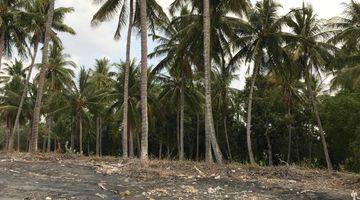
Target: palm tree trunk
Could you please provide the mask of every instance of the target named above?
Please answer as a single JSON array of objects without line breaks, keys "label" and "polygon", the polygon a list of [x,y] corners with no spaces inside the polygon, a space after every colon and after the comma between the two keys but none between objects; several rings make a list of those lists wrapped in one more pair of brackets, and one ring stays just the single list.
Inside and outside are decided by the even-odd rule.
[{"label": "palm tree trunk", "polygon": [[2,68],[2,60],[4,52],[5,46],[5,28],[1,27],[0,34],[0,71]]},{"label": "palm tree trunk", "polygon": [[332,165],[329,154],[327,144],[324,133],[321,120],[320,117],[315,100],[315,99],[312,87],[311,88],[310,75],[310,70],[308,65],[306,68],[307,69],[306,71],[305,80],[307,87],[309,98],[311,102],[314,112],[317,122],[319,130],[323,148],[328,169],[329,170],[333,170]]},{"label": "palm tree trunk", "polygon": [[247,132],[247,145],[250,162],[252,164],[256,164],[255,161],[252,148],[251,139],[251,128],[252,112],[253,96],[255,84],[259,69],[259,66],[258,61],[256,61],[253,72],[252,77],[251,83],[249,96],[248,101],[247,120],[247,126],[246,124]]},{"label": "palm tree trunk", "polygon": [[124,88],[124,97],[123,124],[122,146],[123,158],[127,159],[128,155],[128,140],[127,136],[128,130],[128,110],[129,90],[129,75],[130,61],[131,41],[133,18],[133,0],[130,0],[130,8],[128,29],[126,47],[126,58]]},{"label": "palm tree trunk", "polygon": [[140,5],[140,14],[141,48],[141,112],[142,116],[141,131],[141,154],[140,158],[143,164],[147,164],[146,163],[148,159],[148,116],[147,93],[147,86],[148,82],[147,71],[147,58],[148,54],[147,45],[147,1],[145,0],[141,0]]},{"label": "palm tree trunk", "polygon": [[9,116],[6,116],[6,123],[5,138],[5,150],[8,151],[9,149],[9,142],[11,127],[9,126],[12,126],[8,123],[10,123]]},{"label": "palm tree trunk", "polygon": [[199,140],[200,124],[200,117],[198,113],[197,116],[197,121],[196,136],[196,160],[199,161]]},{"label": "palm tree trunk", "polygon": [[80,155],[83,155],[83,131],[82,118],[83,117],[79,116],[79,149]]},{"label": "palm tree trunk", "polygon": [[9,132],[8,147],[8,151],[13,151],[14,142],[15,134],[11,134],[14,133],[13,130],[13,122],[14,121],[10,120],[10,125],[9,123],[10,127]]},{"label": "palm tree trunk", "polygon": [[180,95],[180,137],[179,135],[180,143],[180,147],[179,160],[182,161],[184,160],[184,76],[182,71],[181,75],[182,79]]},{"label": "palm tree trunk", "polygon": [[210,145],[206,145],[207,147],[206,151],[210,156],[208,155],[206,159],[207,162],[212,162],[211,147],[213,149],[216,161],[220,164],[224,163],[223,162],[222,154],[219,147],[216,139],[215,132],[213,116],[212,112],[211,91],[211,51],[210,53],[211,45],[211,31],[210,8],[210,0],[204,0],[204,54],[205,82],[205,120],[207,121],[206,126],[207,124],[206,133],[206,140],[210,142]]},{"label": "palm tree trunk", "polygon": [[17,152],[20,152],[20,137],[19,124],[17,128],[16,126],[17,132]]},{"label": "palm tree trunk", "polygon": [[38,148],[37,146],[38,142],[38,129],[40,118],[40,109],[43,93],[45,79],[45,75],[48,63],[49,51],[48,53],[50,39],[51,27],[53,19],[54,12],[55,0],[51,0],[50,2],[50,6],[48,12],[48,17],[46,23],[45,37],[44,42],[42,60],[42,65],[41,67],[39,80],[37,93],[34,110],[32,129],[32,135],[30,149],[31,152],[36,152]]},{"label": "palm tree trunk", "polygon": [[128,126],[129,132],[129,155],[132,159],[134,156],[134,141],[133,136],[134,138],[133,134],[133,130],[131,125],[130,122]]},{"label": "palm tree trunk", "polygon": [[[290,123],[288,126],[288,146],[287,159],[287,163],[290,164],[291,152],[292,135],[292,126]],[[288,113],[289,117],[291,114],[291,110],[289,106],[288,108]]]},{"label": "palm tree trunk", "polygon": [[100,154],[100,150],[99,141],[100,136],[99,133],[100,135],[100,130],[99,125],[100,127],[99,118],[98,116],[96,119],[96,152],[95,154],[98,158]]},{"label": "palm tree trunk", "polygon": [[161,141],[160,139],[159,146],[159,150],[158,157],[160,161],[162,158],[162,146],[163,146]]},{"label": "palm tree trunk", "polygon": [[229,158],[230,162],[232,160],[232,156],[230,146],[228,135],[227,128],[227,118],[225,115],[224,119],[224,123],[223,121],[224,125],[225,139],[226,139],[227,147]]},{"label": "palm tree trunk", "polygon": [[102,154],[102,133],[103,131],[102,126],[103,128],[102,123],[102,117],[100,117],[99,120],[99,155],[101,158]]},{"label": "palm tree trunk", "polygon": [[266,140],[267,142],[268,152],[269,166],[273,166],[273,160],[272,151],[272,147],[270,138],[268,134],[269,130],[269,127],[267,127],[265,133]]},{"label": "palm tree trunk", "polygon": [[[51,132],[49,132],[47,139],[47,153],[50,153],[51,149]],[[50,126],[51,128],[51,125]]]},{"label": "palm tree trunk", "polygon": [[177,109],[176,125],[176,134],[177,150],[179,158],[180,158],[180,153],[181,149],[180,148],[180,113]]},{"label": "palm tree trunk", "polygon": [[[34,46],[34,53],[31,57],[31,63],[29,66],[29,70],[26,81],[24,87],[19,105],[16,116],[13,130],[11,134],[14,135],[18,130],[19,125],[19,121],[23,106],[25,99],[27,95],[31,76],[35,62],[36,57],[38,49],[38,43],[36,42]],[[31,52],[29,48],[28,50],[30,52]]]},{"label": "palm tree trunk", "polygon": [[75,124],[72,131],[71,132],[70,147],[71,150],[74,150],[75,142],[75,134],[77,131],[77,125],[75,122]]}]

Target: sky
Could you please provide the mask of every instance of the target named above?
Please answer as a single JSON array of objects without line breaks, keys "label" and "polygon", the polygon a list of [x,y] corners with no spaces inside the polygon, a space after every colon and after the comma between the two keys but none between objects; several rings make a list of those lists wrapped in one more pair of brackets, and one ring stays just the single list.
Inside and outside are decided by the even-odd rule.
[{"label": "sky", "polygon": [[[93,0],[56,0],[57,7],[73,7],[76,11],[66,16],[65,22],[76,30],[77,34],[74,36],[64,34],[60,34],[66,53],[70,54],[73,61],[79,66],[85,66],[87,69],[93,67],[96,58],[97,59],[105,57],[109,59],[113,62],[118,62],[121,60],[125,60],[126,30],[123,31],[123,37],[116,42],[113,37],[116,26],[116,21],[114,20],[104,23],[96,27],[91,26],[90,22],[93,15],[99,7],[99,5],[93,4]],[[351,0],[278,0],[283,6],[282,10],[280,10],[280,14],[288,13],[289,9],[301,6],[303,2],[312,4],[319,18],[327,19],[341,14],[344,8],[343,3]],[[133,35],[131,53],[139,62],[140,59],[140,36],[135,32]],[[245,66],[238,72],[239,76],[239,80],[235,81],[231,86],[238,88],[243,88],[247,68]],[[167,9],[173,0],[157,0],[165,9]],[[149,53],[157,45],[149,39]],[[155,59],[149,61],[149,65],[155,65],[158,61]],[[256,1],[250,0],[254,3]]]}]

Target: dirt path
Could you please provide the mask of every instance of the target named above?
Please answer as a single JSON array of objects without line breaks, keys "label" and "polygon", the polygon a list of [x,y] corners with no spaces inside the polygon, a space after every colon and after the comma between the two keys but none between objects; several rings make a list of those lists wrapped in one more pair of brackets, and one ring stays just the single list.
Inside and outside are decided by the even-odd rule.
[{"label": "dirt path", "polygon": [[147,168],[141,168],[137,163],[119,164],[119,162],[80,161],[76,160],[42,161],[16,160],[7,158],[0,158],[0,199],[85,199],[285,199],[352,199],[349,191],[358,186],[357,177],[353,178],[348,189],[339,189],[327,188],[322,190],[315,188],[309,189],[302,185],[306,181],[289,179],[283,182],[279,179],[269,177],[265,174],[257,179],[245,176],[253,172],[246,172],[235,168],[225,173],[217,173],[206,169],[206,165],[197,167],[188,163],[179,171],[176,167],[179,163],[172,165],[173,163],[151,165]]}]

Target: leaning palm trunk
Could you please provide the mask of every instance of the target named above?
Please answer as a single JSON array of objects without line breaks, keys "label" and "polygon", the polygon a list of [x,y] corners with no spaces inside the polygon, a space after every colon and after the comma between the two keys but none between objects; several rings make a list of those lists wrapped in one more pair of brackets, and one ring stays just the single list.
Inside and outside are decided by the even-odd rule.
[{"label": "leaning palm trunk", "polygon": [[2,60],[4,52],[5,46],[5,29],[3,28],[1,28],[0,35],[0,71],[2,67]]},{"label": "leaning palm trunk", "polygon": [[333,170],[332,165],[329,154],[327,144],[324,133],[321,120],[319,114],[315,100],[315,99],[312,87],[311,88],[310,75],[310,70],[308,65],[306,68],[307,69],[306,72],[305,79],[307,87],[309,98],[311,102],[313,109],[317,122],[319,130],[323,148],[324,153],[328,169],[329,170]]},{"label": "leaning palm trunk", "polygon": [[141,131],[141,154],[140,158],[143,163],[144,165],[148,159],[148,116],[147,93],[147,84],[148,80],[147,73],[147,56],[148,52],[147,47],[147,7],[146,0],[141,0],[140,5],[140,13],[141,43],[141,112],[142,116]]},{"label": "leaning palm trunk", "polygon": [[216,161],[220,164],[224,163],[223,162],[222,154],[219,147],[216,139],[215,132],[213,117],[212,113],[211,90],[211,60],[210,56],[211,56],[210,50],[211,46],[210,47],[211,42],[210,35],[211,30],[210,9],[210,4],[209,0],[204,0],[204,57],[205,79],[205,104],[206,138],[206,155],[207,153],[206,160],[208,162],[212,162],[211,147],[212,147],[215,157]]},{"label": "leaning palm trunk", "polygon": [[180,97],[180,133],[179,138],[180,148],[179,159],[180,161],[184,160],[184,76],[182,72],[181,74],[181,78],[182,78],[181,82]]},{"label": "leaning palm trunk", "polygon": [[[28,88],[30,83],[30,80],[34,65],[37,54],[38,47],[38,43],[36,42],[34,46],[34,53],[31,57],[31,63],[29,66],[29,71],[27,77],[22,94],[20,102],[14,124],[13,130],[11,134],[12,135],[14,135],[18,130],[19,125],[19,121],[23,106],[24,102],[28,92]],[[29,52],[31,52],[30,48],[29,50],[28,48]]]},{"label": "leaning palm trunk", "polygon": [[30,151],[32,152],[36,152],[38,147],[37,148],[38,140],[38,127],[40,119],[40,109],[42,98],[44,86],[46,69],[48,65],[49,49],[50,35],[51,31],[51,27],[53,19],[54,12],[55,0],[51,0],[50,2],[50,6],[48,12],[48,17],[46,22],[46,26],[44,43],[42,55],[42,64],[40,72],[39,82],[38,85],[37,95],[35,103],[33,119],[32,130],[32,134],[30,146]]},{"label": "leaning palm trunk", "polygon": [[247,132],[247,145],[250,162],[252,164],[256,164],[255,161],[252,149],[251,138],[251,129],[252,111],[253,95],[256,79],[258,74],[259,68],[258,60],[257,62],[256,60],[252,76],[251,82],[250,91],[248,99],[247,121],[247,126],[246,124]]},{"label": "leaning palm trunk", "polygon": [[127,136],[128,130],[128,110],[129,90],[129,76],[130,60],[131,40],[133,21],[133,0],[130,0],[130,7],[129,20],[127,37],[126,50],[126,57],[124,85],[124,98],[123,123],[123,127],[122,144],[123,158],[127,158],[128,156],[128,140]]}]

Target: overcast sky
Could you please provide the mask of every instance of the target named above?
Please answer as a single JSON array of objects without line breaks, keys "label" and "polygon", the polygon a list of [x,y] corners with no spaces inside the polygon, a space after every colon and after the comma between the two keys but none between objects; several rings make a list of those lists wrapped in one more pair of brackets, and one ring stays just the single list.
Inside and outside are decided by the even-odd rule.
[{"label": "overcast sky", "polygon": [[[73,27],[77,31],[77,36],[60,35],[64,45],[66,53],[70,54],[72,58],[79,66],[92,67],[95,59],[106,57],[115,62],[125,59],[125,37],[118,41],[113,40],[113,36],[116,25],[116,21],[112,21],[102,24],[97,27],[91,27],[90,21],[99,6],[92,3],[92,0],[57,0],[57,6],[73,7],[76,11],[66,17],[66,23]],[[312,4],[317,14],[320,18],[329,18],[341,14],[344,7],[342,4],[345,2],[349,2],[351,0],[306,0],[304,1]],[[302,5],[303,0],[278,0],[283,5],[283,9],[279,12],[286,13],[291,8],[298,7]],[[132,47],[132,56],[140,60],[140,40],[139,36],[135,34],[133,38]],[[243,87],[244,81],[243,75],[246,70],[245,68],[240,72],[240,80],[233,84],[234,86],[239,88]],[[172,0],[157,0],[165,9],[171,4]],[[150,39],[149,42],[149,53],[155,45]],[[156,60],[151,60],[149,64],[156,64]]]}]

